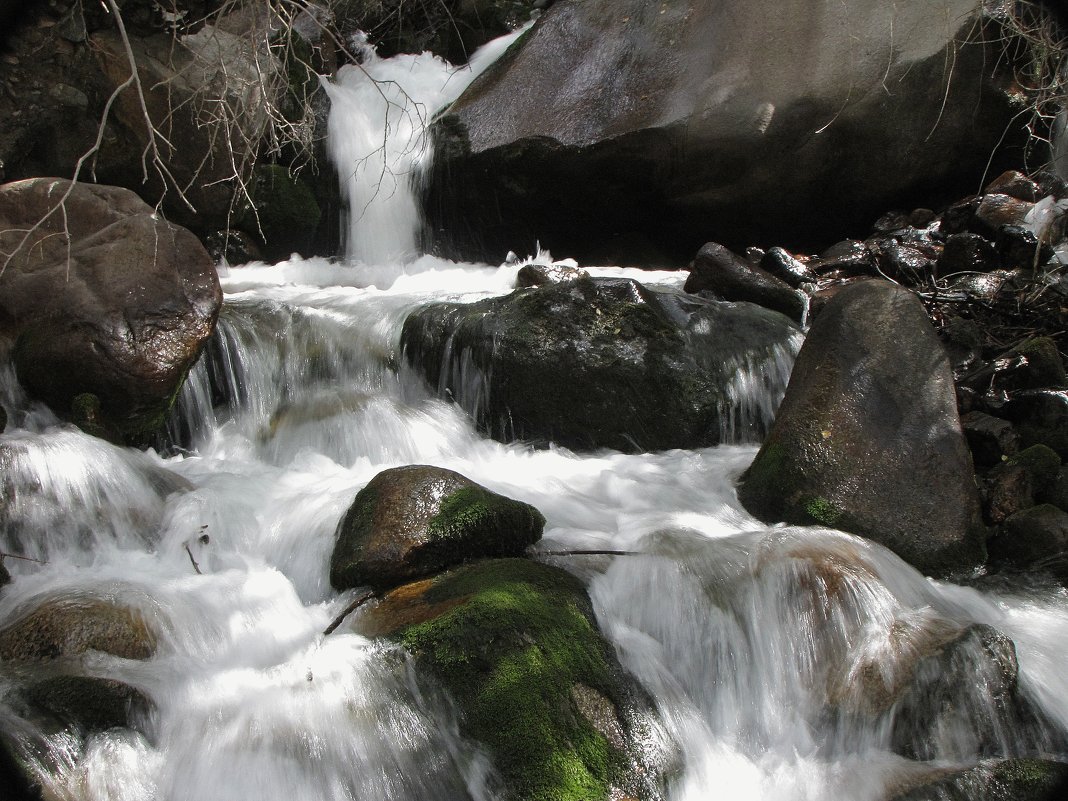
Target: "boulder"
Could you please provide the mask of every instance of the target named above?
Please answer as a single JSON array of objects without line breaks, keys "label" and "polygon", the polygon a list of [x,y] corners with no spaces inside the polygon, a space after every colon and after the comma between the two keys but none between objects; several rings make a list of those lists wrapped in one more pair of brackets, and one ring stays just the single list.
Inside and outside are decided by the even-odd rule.
[{"label": "boulder", "polygon": [[520,555],[540,538],[545,521],[540,512],[528,504],[494,493],[454,471],[426,465],[412,465],[385,470],[374,477],[358,494],[338,526],[330,568],[330,582],[337,589],[368,585],[378,592],[474,559]]},{"label": "boulder", "polygon": [[28,706],[28,718],[46,715],[62,725],[74,725],[82,732],[90,734],[116,728],[136,726],[142,723],[153,704],[144,694],[127,684],[113,679],[84,676],[60,675],[33,682],[14,693],[16,704]]},{"label": "boulder", "polygon": [[722,300],[751,302],[784,314],[800,325],[803,321],[807,306],[804,297],[784,281],[777,278],[759,266],[739,257],[718,243],[710,242],[701,248],[691,265],[690,274],[684,286],[685,291],[693,293],[709,290]]},{"label": "boulder", "polygon": [[1068,459],[1068,392],[1055,390],[1026,390],[1013,393],[1000,413],[1014,423],[1020,435],[1021,444],[1028,446],[1034,444],[1044,444],[1052,448],[1064,459]]},{"label": "boulder", "polygon": [[150,658],[156,650],[156,636],[141,614],[133,609],[103,600],[88,598],[59,598],[47,601],[0,630],[0,660],[7,662],[23,662],[78,658],[90,651],[99,651],[123,658],[141,660]]},{"label": "boulder", "polygon": [[788,4],[763,0],[739,7],[717,1],[567,0],[555,3],[501,61],[477,79],[434,125],[437,145],[429,206],[442,249],[494,261],[518,243],[539,240],[590,264],[603,258],[618,237],[643,237],[681,264],[710,236],[737,250],[760,240],[811,244],[868,224],[887,208],[961,196],[994,163],[1008,163],[1006,145],[1026,136],[1005,89],[1011,85],[1011,70],[992,69],[991,22],[979,0],[860,1],[832,7],[816,0]]},{"label": "boulder", "polygon": [[252,202],[241,207],[235,221],[236,227],[258,240],[263,255],[269,260],[276,261],[285,259],[295,252],[311,255],[309,248],[315,236],[322,212],[311,189],[301,177],[292,174],[284,167],[272,163],[255,167],[249,185],[248,200]]},{"label": "boulder", "polygon": [[552,441],[573,449],[614,448],[628,452],[709,446],[724,441],[753,441],[765,432],[786,379],[798,337],[797,328],[783,315],[751,304],[718,302],[669,291],[653,291],[632,280],[586,278],[522,291],[470,304],[432,304],[407,317],[400,340],[407,364],[416,367],[439,393],[458,402],[496,440]]},{"label": "boulder", "polygon": [[984,561],[978,502],[970,453],[960,426],[949,363],[918,299],[896,284],[870,280],[851,285],[834,297],[814,322],[795,365],[791,380],[771,431],[738,488],[743,505],[761,520],[832,526],[878,541],[927,574],[941,574],[972,567]]},{"label": "boulder", "polygon": [[[60,415],[71,415],[74,398],[84,392],[97,396],[101,405],[102,423],[130,436],[152,431],[159,425],[187,373],[213,329],[223,299],[215,268],[201,243],[188,231],[165,221],[133,193],[123,189],[41,178],[0,185],[0,249],[13,255],[0,276],[0,335],[15,342],[14,358],[20,381],[32,395],[48,403]],[[25,242],[19,230],[31,230]]]},{"label": "boulder", "polygon": [[636,747],[651,705],[619,665],[614,651],[598,631],[590,601],[580,581],[563,570],[526,560],[508,559],[476,563],[416,584],[399,587],[355,621],[358,632],[371,636],[386,636],[402,645],[415,657],[416,663],[446,689],[462,713],[461,732],[487,749],[505,786],[504,798],[520,800],[605,801],[610,798],[658,798],[664,764],[655,764],[655,738],[647,738],[643,748]]},{"label": "boulder", "polygon": [[971,411],[961,416],[962,429],[966,437],[973,456],[973,460],[977,468],[986,469],[1001,463],[1005,459],[1017,453],[1019,446],[1019,437],[1013,426],[1009,421],[978,411]]},{"label": "boulder", "polygon": [[805,264],[781,247],[772,247],[764,254],[759,263],[760,267],[768,273],[796,289],[800,288],[804,283],[814,283],[814,278]]}]

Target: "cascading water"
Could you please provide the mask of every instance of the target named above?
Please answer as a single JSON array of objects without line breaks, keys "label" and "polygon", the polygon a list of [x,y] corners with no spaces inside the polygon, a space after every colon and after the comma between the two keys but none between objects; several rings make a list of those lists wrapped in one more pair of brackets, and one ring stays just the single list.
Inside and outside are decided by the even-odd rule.
[{"label": "cascading water", "polygon": [[[335,526],[356,492],[383,468],[412,463],[440,464],[540,509],[548,519],[544,549],[614,549],[641,555],[560,560],[586,578],[599,619],[625,665],[648,689],[681,762],[666,791],[670,799],[879,799],[917,773],[1000,754],[1051,752],[1065,758],[1055,731],[1068,726],[1068,604],[1061,590],[983,592],[927,580],[883,548],[837,532],[764,526],[740,509],[732,484],[756,453],[754,443],[636,455],[606,452],[589,455],[491,442],[476,431],[467,415],[398,368],[400,327],[409,311],[432,300],[473,300],[511,290],[519,266],[455,265],[427,257],[399,265],[416,244],[416,224],[407,205],[385,213],[388,242],[368,245],[379,203],[402,195],[401,182],[363,200],[347,189],[354,218],[349,234],[353,257],[391,272],[309,259],[229,270],[222,277],[227,300],[214,340],[183,390],[171,433],[185,448],[171,457],[118,448],[63,425],[25,397],[9,370],[0,377],[0,394],[12,420],[0,443],[5,499],[0,508],[1,548],[37,561],[6,559],[15,581],[0,593],[0,628],[46,600],[102,598],[136,609],[158,634],[154,656],[144,661],[97,654],[88,663],[95,675],[117,678],[142,692],[154,705],[136,730],[49,733],[0,702],[0,728],[34,748],[50,797],[72,801],[230,801],[488,799],[500,797],[493,765],[457,732],[458,711],[419,676],[402,652],[347,632],[321,633],[352,596],[337,597],[326,580]],[[943,643],[960,641],[967,702],[940,716],[907,718],[893,692],[927,671],[923,658]],[[973,633],[989,625],[1016,641],[1022,697],[1038,711],[1031,721],[1003,715]],[[739,364],[732,424],[744,436],[744,420],[772,412],[790,359],[784,355],[772,365]],[[355,131],[346,77],[333,89],[332,131]],[[604,272],[679,287],[682,275],[613,269]],[[450,74],[438,61],[398,61],[399,74],[428,67]],[[368,154],[335,142],[335,157],[350,165]],[[974,732],[979,719],[991,725],[982,743]],[[410,156],[424,147],[403,133]],[[0,664],[0,687],[16,686]],[[391,176],[413,169],[388,165]]]}]

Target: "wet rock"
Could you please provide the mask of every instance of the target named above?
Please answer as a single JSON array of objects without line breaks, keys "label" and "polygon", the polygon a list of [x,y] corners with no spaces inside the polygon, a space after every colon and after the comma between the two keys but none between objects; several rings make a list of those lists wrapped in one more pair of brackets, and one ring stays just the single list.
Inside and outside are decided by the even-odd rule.
[{"label": "wet rock", "polygon": [[891,278],[910,284],[922,283],[931,272],[934,265],[933,260],[919,248],[903,245],[895,241],[880,241],[874,252],[880,268],[883,273]]},{"label": "wet rock", "polygon": [[1007,195],[995,194],[988,194],[983,196],[975,213],[975,221],[981,232],[992,235],[1005,226],[1018,226],[1023,225],[1034,206],[1031,202],[1022,201]]},{"label": "wet rock", "polygon": [[[1023,131],[991,71],[991,55],[978,43],[967,44],[971,11],[953,19],[962,27],[953,32],[925,1],[896,2],[891,12],[875,0],[849,5],[847,20],[812,1],[786,5],[760,0],[739,10],[713,0],[653,6],[642,0],[555,3],[501,63],[480,76],[436,123],[436,165],[429,206],[436,215],[432,229],[449,233],[453,250],[488,258],[536,235],[587,263],[622,233],[641,234],[683,261],[714,220],[716,237],[735,249],[753,241],[814,242],[868,223],[889,207],[909,207],[926,194],[921,187],[951,195],[974,183],[1009,126],[1009,141]],[[949,93],[936,98],[929,87],[941,84],[949,52],[957,56]],[[910,47],[898,47],[902,30],[910,31]],[[870,154],[887,153],[889,161],[876,166]],[[884,163],[909,164],[909,169],[885,169]]]},{"label": "wet rock", "polygon": [[438,467],[415,465],[386,470],[378,474],[359,492],[338,527],[330,568],[330,583],[338,589],[367,585],[379,592],[405,582],[433,574],[474,559],[520,555],[541,537],[545,519],[534,507],[490,491],[458,473]]},{"label": "wet rock", "polygon": [[257,239],[264,256],[271,261],[284,260],[294,253],[311,254],[309,249],[321,217],[319,205],[309,186],[298,176],[291,175],[287,168],[274,164],[258,165],[253,172],[249,187],[251,206],[246,205],[238,211],[235,221],[236,227]]},{"label": "wet rock", "polygon": [[1036,444],[1027,447],[1007,459],[1007,465],[1023,467],[1031,475],[1036,492],[1043,492],[1049,488],[1056,479],[1061,467],[1061,458],[1050,447],[1040,444]]},{"label": "wet rock", "polygon": [[213,261],[219,263],[224,261],[230,266],[237,266],[264,259],[259,245],[252,236],[236,229],[226,229],[208,235],[205,239],[204,243]]},{"label": "wet rock", "polygon": [[931,209],[925,208],[916,208],[909,214],[909,224],[913,227],[919,229],[925,229],[937,220],[937,214]]},{"label": "wet rock", "polygon": [[948,361],[919,301],[910,292],[885,281],[862,281],[841,291],[815,320],[796,363],[786,395],[764,444],[739,485],[739,500],[761,520],[826,525],[864,536],[884,545],[921,570],[934,575],[972,567],[983,561],[982,537],[979,531],[979,506],[970,453],[960,425]]},{"label": "wet rock", "polygon": [[77,598],[71,599],[61,598],[47,601],[0,631],[0,659],[6,662],[24,662],[80,657],[90,651],[99,651],[123,658],[141,660],[150,658],[155,651],[156,637],[140,613],[130,608],[116,605],[104,600]]},{"label": "wet rock", "polygon": [[804,299],[785,282],[775,277],[760,267],[734,254],[722,245],[710,242],[702,247],[693,262],[684,290],[691,293],[710,291],[723,300],[751,302],[782,313],[799,323],[803,320],[805,309]]},{"label": "wet rock", "polygon": [[1055,390],[1027,390],[1013,393],[998,414],[1014,422],[1020,435],[1021,443],[1026,446],[1034,444],[1045,444],[1054,450],[1064,459],[1068,458],[1068,392]]},{"label": "wet rock", "polygon": [[1000,355],[999,359],[1016,362],[1012,369],[1001,372],[998,377],[998,387],[1007,391],[1035,389],[1063,388],[1068,385],[1068,377],[1056,344],[1051,338],[1043,336],[1030,339]]},{"label": "wet rock", "polygon": [[1068,511],[1068,470],[1062,466],[1049,486],[1045,487],[1037,496],[1036,500],[1042,503],[1049,503],[1063,510]]},{"label": "wet rock", "polygon": [[796,344],[797,329],[784,315],[750,304],[716,302],[675,292],[655,292],[631,280],[582,278],[576,281],[515,292],[510,295],[469,304],[433,304],[408,316],[400,340],[407,364],[419,370],[440,395],[453,398],[495,439],[550,441],[575,449],[608,448],[630,451],[688,448],[759,437],[768,426]]},{"label": "wet rock", "polygon": [[356,621],[360,633],[388,637],[405,646],[419,665],[442,684],[463,711],[462,734],[484,745],[506,786],[505,797],[519,799],[560,799],[657,798],[664,766],[653,761],[663,757],[635,747],[646,725],[654,725],[647,700],[620,668],[613,649],[598,632],[590,602],[580,581],[563,570],[525,560],[508,559],[477,563],[417,584],[399,587]]},{"label": "wet rock", "polygon": [[2,557],[0,557],[0,588],[10,583],[12,579],[10,574],[5,565]]},{"label": "wet rock", "polygon": [[943,325],[938,332],[951,364],[955,376],[961,376],[980,366],[983,343],[983,331],[975,321],[956,316],[948,316],[943,319]]},{"label": "wet rock", "polygon": [[967,439],[976,467],[985,469],[1001,463],[1003,459],[1016,453],[1019,447],[1019,438],[1011,422],[982,412],[974,411],[961,416],[962,429]]},{"label": "wet rock", "polygon": [[1068,513],[1050,504],[1041,504],[1016,513],[1005,520],[997,534],[988,543],[991,564],[1023,570],[1043,569],[1062,580],[1068,579]]},{"label": "wet rock", "polygon": [[811,270],[822,277],[851,278],[849,277],[875,275],[876,257],[866,243],[855,240],[843,240],[824,250],[810,266]]},{"label": "wet rock", "polygon": [[1002,464],[994,469],[983,478],[984,492],[983,504],[985,520],[989,523],[995,525],[1002,523],[1009,517],[1016,513],[1034,506],[1034,478],[1031,472],[1021,465]]},{"label": "wet rock", "polygon": [[1031,801],[1056,801],[1063,797],[1068,781],[1068,764],[1044,759],[1021,759],[987,760],[972,768],[939,770],[930,778],[892,796],[889,801],[996,801],[1012,799]]},{"label": "wet rock", "polygon": [[5,726],[0,726],[0,796],[7,801],[42,801],[40,784],[26,764]]},{"label": "wet rock", "polygon": [[973,272],[985,273],[998,269],[1001,265],[1000,257],[994,245],[982,236],[972,233],[955,233],[948,237],[943,251],[937,262],[937,273],[940,278],[960,273]]},{"label": "wet rock", "polygon": [[563,265],[527,264],[518,271],[516,283],[517,288],[524,288],[542,286],[549,284],[566,282],[589,276],[588,272],[579,268]]},{"label": "wet rock", "polygon": [[1035,181],[1020,172],[1014,170],[1010,170],[1003,173],[988,184],[984,191],[990,194],[999,194],[1033,203],[1041,198],[1044,193]]},{"label": "wet rock", "polygon": [[[44,221],[15,254],[0,278],[0,333],[15,341],[14,359],[22,385],[62,415],[71,415],[74,397],[87,392],[99,397],[103,422],[123,435],[132,437],[156,429],[213,327],[222,299],[216,271],[206,251],[190,232],[164,221],[129,190],[50,179],[32,179],[0,186],[0,241],[9,253],[20,244],[22,231]],[[57,205],[69,188],[64,217]],[[64,237],[64,218],[71,238]]]},{"label": "wet rock", "polygon": [[950,205],[943,213],[939,222],[938,229],[941,234],[947,238],[953,235],[970,231],[974,222],[975,214],[981,202],[981,197],[973,195],[962,199]]},{"label": "wet rock", "polygon": [[773,247],[766,252],[759,262],[759,266],[772,276],[784,282],[796,290],[806,283],[813,283],[814,279],[807,266],[784,249],[780,247]]},{"label": "wet rock", "polygon": [[1041,242],[1034,232],[1020,225],[1007,225],[998,229],[995,239],[995,244],[1003,267],[1010,270],[1019,268],[1033,270],[1048,263],[1054,252],[1048,243]]},{"label": "wet rock", "polygon": [[917,662],[909,685],[894,707],[891,740],[893,750],[911,759],[923,760],[940,759],[959,760],[1019,754],[1037,744],[1027,742],[1031,736],[1044,737],[1030,731],[1034,722],[1032,709],[1018,691],[1018,665],[1014,643],[1002,633],[987,625],[973,624]]},{"label": "wet rock", "polygon": [[65,725],[75,725],[84,733],[90,734],[118,727],[138,727],[152,707],[151,701],[144,694],[127,684],[113,679],[83,676],[56,676],[34,682],[16,692],[17,704],[30,706],[32,716],[47,715]]}]

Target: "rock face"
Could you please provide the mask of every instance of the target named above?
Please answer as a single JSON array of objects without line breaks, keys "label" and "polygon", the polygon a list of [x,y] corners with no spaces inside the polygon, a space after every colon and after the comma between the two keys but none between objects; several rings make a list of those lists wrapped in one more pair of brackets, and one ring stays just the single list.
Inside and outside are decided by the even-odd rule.
[{"label": "rock face", "polygon": [[563,570],[525,560],[511,559],[480,562],[423,582],[398,588],[356,622],[358,631],[371,636],[384,635],[402,644],[423,668],[443,685],[463,712],[462,733],[486,746],[505,785],[504,798],[520,800],[593,801],[611,798],[657,798],[663,767],[652,763],[649,746],[640,753],[632,746],[641,735],[642,715],[648,708],[620,667],[613,650],[597,630],[591,605],[581,582]]},{"label": "rock face", "polygon": [[949,364],[919,302],[906,290],[882,281],[863,281],[840,291],[815,321],[801,351],[774,425],[739,488],[739,498],[748,510],[763,520],[831,526],[878,541],[924,572],[938,574],[979,564],[983,558],[982,538],[978,530],[979,507],[970,454],[960,427]]},{"label": "rock face", "polygon": [[433,304],[408,317],[400,340],[408,363],[418,368],[440,393],[459,402],[491,436],[500,440],[552,441],[577,450],[605,447],[628,451],[698,447],[761,437],[770,422],[796,346],[797,329],[781,314],[746,303],[722,303],[670,292],[655,292],[631,280],[582,278],[470,304]]},{"label": "rock face", "polygon": [[534,507],[490,491],[454,471],[431,466],[413,465],[381,471],[359,492],[338,527],[336,544],[331,559],[330,581],[338,589],[367,585],[379,591],[479,558],[517,556],[540,538],[545,519]]},{"label": "rock face", "polygon": [[[66,180],[41,178],[0,185],[0,244],[5,252],[16,252],[0,276],[0,334],[15,343],[14,357],[21,383],[61,415],[71,415],[73,398],[87,392],[100,398],[102,422],[131,437],[156,427],[213,328],[223,298],[213,264],[200,242],[188,231],[163,221],[131,191],[82,183],[73,187],[65,203],[65,213],[57,204],[71,186]],[[23,244],[21,232],[44,220]],[[70,238],[63,235],[65,219]]]},{"label": "rock face", "polygon": [[890,4],[872,0],[832,6],[816,1],[783,4],[768,0],[737,6],[716,1],[562,0],[551,7],[522,42],[470,86],[437,125],[437,171],[430,206],[457,251],[493,259],[534,237],[579,259],[623,257],[643,237],[682,264],[709,235],[736,249],[755,242],[815,242],[876,218],[885,209],[929,194],[949,200],[974,185],[1008,127],[1013,140],[1010,103],[991,77],[991,54],[983,45],[965,43],[987,23],[976,0],[911,0]]}]

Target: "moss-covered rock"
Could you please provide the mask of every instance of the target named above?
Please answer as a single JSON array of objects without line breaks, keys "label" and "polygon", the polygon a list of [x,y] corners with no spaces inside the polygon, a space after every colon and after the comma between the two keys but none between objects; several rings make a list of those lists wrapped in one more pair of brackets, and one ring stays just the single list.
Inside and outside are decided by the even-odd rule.
[{"label": "moss-covered rock", "polygon": [[772,429],[739,486],[739,498],[749,511],[763,520],[835,527],[880,542],[923,571],[937,575],[976,566],[984,560],[980,511],[970,452],[961,430],[949,364],[921,305],[910,292],[884,281],[863,281],[843,289],[817,317],[803,346]]},{"label": "moss-covered rock", "polygon": [[284,259],[293,253],[306,250],[314,236],[321,217],[321,211],[312,191],[301,177],[292,174],[285,167],[274,164],[263,164],[255,167],[249,189],[251,207],[247,206],[237,216],[236,227],[258,239],[262,244],[264,256],[270,260]]},{"label": "moss-covered rock", "polygon": [[458,701],[464,734],[486,746],[506,787],[505,798],[515,801],[592,801],[628,794],[645,798],[658,793],[655,780],[636,776],[625,745],[630,733],[628,712],[636,701],[611,648],[598,632],[588,597],[579,580],[560,569],[525,560],[511,559],[481,562],[393,592],[358,621],[357,628],[367,634],[384,635],[400,643]]},{"label": "moss-covered rock", "polygon": [[1068,764],[1042,759],[1002,759],[985,761],[973,767],[961,770],[939,771],[929,780],[892,796],[891,801],[1032,801],[1059,801],[1068,787]]},{"label": "moss-covered rock", "polygon": [[1061,466],[1061,458],[1054,450],[1044,444],[1035,444],[1024,449],[1007,460],[1009,464],[1021,466],[1029,472],[1032,477],[1035,493],[1041,493],[1051,486],[1056,479]]},{"label": "moss-covered rock", "polygon": [[653,291],[633,280],[581,278],[469,304],[434,304],[411,314],[405,322],[401,342],[407,363],[419,369],[438,392],[459,402],[483,430],[498,440],[552,441],[576,449],[614,448],[628,452],[709,446],[724,441],[757,441],[768,428],[799,337],[797,328],[783,315],[748,303],[722,303],[671,292]]},{"label": "moss-covered rock", "polygon": [[61,598],[45,602],[0,631],[0,659],[6,662],[38,661],[81,656],[92,649],[128,659],[149,659],[155,651],[156,637],[141,614],[134,609],[98,599],[74,598]]},{"label": "moss-covered rock", "polygon": [[413,465],[385,470],[374,477],[358,494],[338,526],[334,550],[331,557],[330,581],[338,589],[368,585],[379,591],[476,559],[519,555],[540,538],[545,521],[540,512],[528,504],[497,494],[453,471],[427,465]]}]

